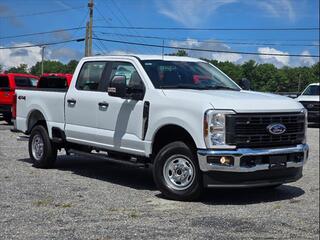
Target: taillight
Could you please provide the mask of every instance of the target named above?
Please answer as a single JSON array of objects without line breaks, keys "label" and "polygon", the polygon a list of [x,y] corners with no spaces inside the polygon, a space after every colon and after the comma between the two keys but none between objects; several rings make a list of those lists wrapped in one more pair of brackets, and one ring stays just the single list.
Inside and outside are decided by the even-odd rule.
[{"label": "taillight", "polygon": [[16,119],[17,109],[17,96],[18,95],[14,94],[13,99],[13,103],[11,108],[12,116],[13,119]]}]

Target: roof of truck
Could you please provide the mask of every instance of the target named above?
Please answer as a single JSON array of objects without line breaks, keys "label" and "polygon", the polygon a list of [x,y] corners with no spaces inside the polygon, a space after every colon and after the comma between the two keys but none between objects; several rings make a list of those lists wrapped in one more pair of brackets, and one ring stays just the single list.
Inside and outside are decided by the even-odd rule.
[{"label": "roof of truck", "polygon": [[204,61],[202,60],[197,58],[187,57],[176,56],[158,55],[143,55],[129,54],[127,55],[103,55],[87,57],[84,59],[99,59],[101,60],[107,58],[127,57],[131,58],[130,57],[138,58],[140,60],[159,60],[174,61],[178,61],[195,62]]},{"label": "roof of truck", "polygon": [[309,86],[319,86],[320,84],[320,83],[311,83],[313,84],[309,84]]}]

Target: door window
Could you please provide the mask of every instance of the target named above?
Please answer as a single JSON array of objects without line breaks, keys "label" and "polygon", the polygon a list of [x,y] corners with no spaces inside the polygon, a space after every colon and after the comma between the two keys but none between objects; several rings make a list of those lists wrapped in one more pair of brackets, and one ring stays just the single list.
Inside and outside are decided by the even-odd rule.
[{"label": "door window", "polygon": [[15,83],[17,87],[32,87],[33,85],[31,79],[27,77],[17,77],[19,76],[15,77]]},{"label": "door window", "polygon": [[101,78],[103,74],[104,70],[106,66],[106,62],[86,62],[82,67],[82,68],[79,74],[76,85],[76,89],[80,90],[91,91],[98,91]]},{"label": "door window", "polygon": [[0,88],[9,88],[9,80],[7,76],[0,76]]},{"label": "door window", "polygon": [[134,86],[143,85],[143,82],[140,77],[137,71],[134,66],[130,63],[126,62],[115,62],[114,64],[113,62],[111,73],[109,79],[109,84],[115,76],[125,76],[126,80],[126,84],[129,88]]}]

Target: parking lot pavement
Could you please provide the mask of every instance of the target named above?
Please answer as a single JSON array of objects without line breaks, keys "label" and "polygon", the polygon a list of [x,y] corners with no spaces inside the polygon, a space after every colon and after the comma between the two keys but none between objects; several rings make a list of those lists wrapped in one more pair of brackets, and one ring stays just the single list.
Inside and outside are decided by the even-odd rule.
[{"label": "parking lot pavement", "polygon": [[27,143],[15,141],[18,134],[9,131],[10,127],[0,120],[0,239],[154,239],[267,239],[319,239],[319,128],[308,128],[308,142],[310,146],[310,158],[304,169],[304,177],[296,183],[285,185],[273,190],[259,189],[227,190],[209,189],[199,202],[178,202],[164,199],[154,185],[150,170],[109,163],[101,160],[59,155],[55,169],[46,170],[33,168],[28,156]]}]

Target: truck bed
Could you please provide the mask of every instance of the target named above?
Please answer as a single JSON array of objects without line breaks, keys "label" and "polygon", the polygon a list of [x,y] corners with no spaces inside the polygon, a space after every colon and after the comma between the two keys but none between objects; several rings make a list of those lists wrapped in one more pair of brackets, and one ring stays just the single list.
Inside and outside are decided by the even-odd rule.
[{"label": "truck bed", "polygon": [[28,129],[28,124],[27,120],[29,116],[37,111],[43,115],[46,120],[48,128],[50,129],[53,127],[59,127],[60,129],[64,129],[64,121],[65,117],[64,112],[64,101],[66,93],[66,90],[46,89],[16,89],[17,101],[17,105],[16,128],[25,133]]}]

